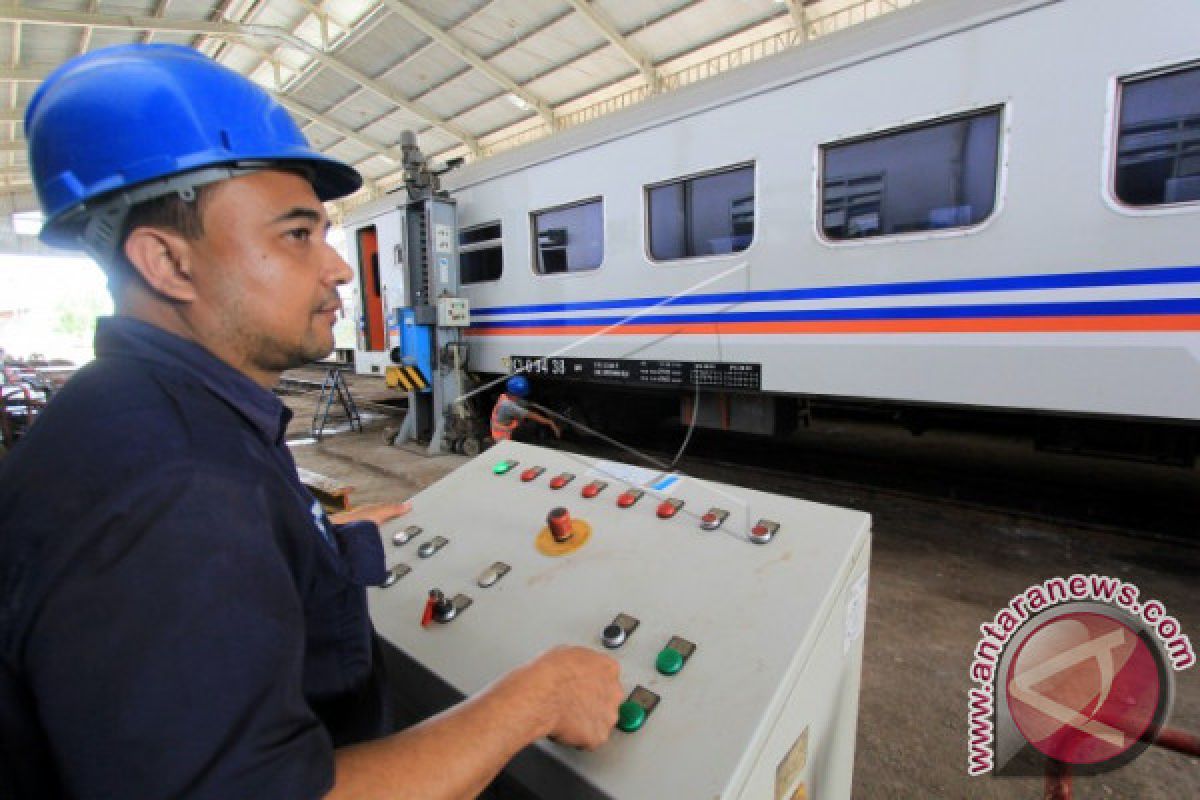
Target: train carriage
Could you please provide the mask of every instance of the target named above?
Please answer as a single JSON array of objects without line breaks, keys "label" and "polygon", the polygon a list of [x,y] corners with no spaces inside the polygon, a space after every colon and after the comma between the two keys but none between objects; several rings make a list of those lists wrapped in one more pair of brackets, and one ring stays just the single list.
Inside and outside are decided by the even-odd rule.
[{"label": "train carriage", "polygon": [[[798,399],[1105,418],[1189,426],[1200,420],[1200,31],[1200,6],[1190,0],[1164,0],[1138,7],[1118,0],[932,0],[446,174],[443,183],[457,203],[462,290],[471,303],[470,368],[484,374],[531,368],[575,386],[660,387],[682,397],[685,416],[706,424],[763,432],[786,430]],[[360,222],[387,206],[387,200],[358,214]],[[690,406],[698,385],[708,405]]]}]

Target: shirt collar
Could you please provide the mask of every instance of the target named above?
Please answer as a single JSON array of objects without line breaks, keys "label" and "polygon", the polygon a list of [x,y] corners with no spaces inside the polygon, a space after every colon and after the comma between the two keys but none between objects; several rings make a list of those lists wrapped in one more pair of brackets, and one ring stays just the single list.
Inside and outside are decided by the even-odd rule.
[{"label": "shirt collar", "polygon": [[112,356],[129,357],[184,371],[241,414],[269,441],[275,444],[282,444],[291,413],[275,395],[196,343],[182,338],[143,321],[128,317],[113,316],[98,319],[94,343],[97,357]]}]

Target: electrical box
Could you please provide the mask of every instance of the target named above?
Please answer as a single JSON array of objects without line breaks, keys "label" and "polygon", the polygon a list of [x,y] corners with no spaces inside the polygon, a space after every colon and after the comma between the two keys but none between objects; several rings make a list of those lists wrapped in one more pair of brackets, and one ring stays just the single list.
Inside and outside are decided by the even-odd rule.
[{"label": "electrical box", "polygon": [[467,327],[470,323],[470,317],[469,304],[467,298],[451,297],[443,297],[437,299],[437,326],[442,327]]},{"label": "electrical box", "polygon": [[505,773],[535,797],[639,800],[658,797],[770,800],[850,798],[866,605],[870,518],[866,513],[505,441],[414,496],[412,512],[381,527],[390,570],[388,586],[369,591],[372,618],[389,647],[387,659],[400,707],[413,720],[439,711],[556,644],[581,644],[612,655],[619,662],[626,696],[610,743],[591,753],[541,741],[519,754]]}]

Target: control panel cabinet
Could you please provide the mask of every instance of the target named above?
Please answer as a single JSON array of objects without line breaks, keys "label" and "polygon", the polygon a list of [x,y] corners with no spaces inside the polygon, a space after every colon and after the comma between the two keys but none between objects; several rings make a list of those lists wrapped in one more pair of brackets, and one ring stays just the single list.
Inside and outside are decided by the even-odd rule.
[{"label": "control panel cabinet", "polygon": [[514,759],[506,775],[537,798],[717,798],[747,800],[850,797],[867,595],[870,517],[866,513],[504,441],[414,497],[412,513],[381,527],[390,569],[388,586],[369,591],[375,627],[390,645],[389,665],[399,704],[413,717],[435,713],[557,644],[586,645],[618,659],[626,695],[610,743],[592,753],[541,740]]}]

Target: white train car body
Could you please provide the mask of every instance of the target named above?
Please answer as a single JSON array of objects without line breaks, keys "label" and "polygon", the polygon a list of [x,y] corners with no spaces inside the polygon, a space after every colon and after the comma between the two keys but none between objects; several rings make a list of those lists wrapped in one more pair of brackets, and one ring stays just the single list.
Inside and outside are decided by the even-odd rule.
[{"label": "white train car body", "polygon": [[[770,395],[815,396],[1191,422],[1200,420],[1200,183],[1200,116],[1179,115],[1177,106],[1200,109],[1200,4],[1187,0],[1132,5],[1122,0],[932,0],[448,174],[443,181],[458,203],[460,231],[499,224],[503,263],[499,278],[464,283],[472,311],[470,368],[487,373],[507,373],[513,356],[754,364],[762,369],[757,389]],[[653,255],[649,189],[722,170],[752,168],[752,237],[745,249],[665,261]],[[1166,107],[1174,132],[1146,133],[1174,152],[1167,198],[1133,206],[1113,185],[1119,149],[1133,151],[1135,130],[1120,131],[1121,98],[1130,85],[1161,75],[1178,76]],[[843,179],[828,173],[836,149],[922,131],[961,119],[984,119],[982,137],[955,129],[962,150],[954,164],[924,163],[920,151],[878,170]],[[549,270],[535,233],[539,212],[600,200],[602,256],[596,269]],[[953,202],[931,199],[924,220],[884,231],[889,202],[919,206],[924,184],[957,181]],[[963,177],[980,162],[980,148],[992,148],[995,181]],[[739,197],[727,211],[735,218],[749,209]],[[854,208],[850,184],[866,182]],[[563,244],[543,230],[541,248]],[[745,244],[721,241],[710,249],[728,251]]]}]

